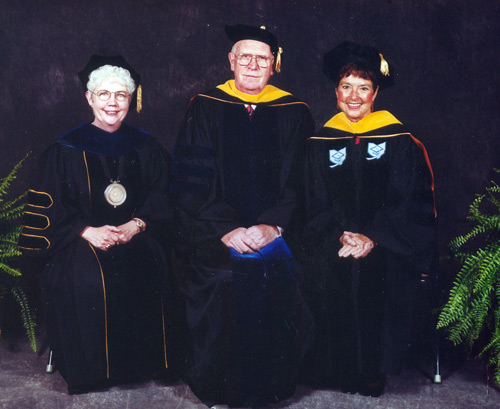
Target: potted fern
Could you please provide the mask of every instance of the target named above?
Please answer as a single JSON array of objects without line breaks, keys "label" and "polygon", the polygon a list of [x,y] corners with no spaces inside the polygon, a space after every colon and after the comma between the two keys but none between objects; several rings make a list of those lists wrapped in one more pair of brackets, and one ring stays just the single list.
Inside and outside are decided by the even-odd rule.
[{"label": "potted fern", "polygon": [[460,263],[461,268],[453,283],[448,300],[440,312],[438,323],[438,328],[446,328],[448,337],[455,345],[464,344],[471,350],[478,350],[477,357],[485,357],[489,366],[493,368],[495,381],[500,385],[500,186],[492,180],[485,193],[476,195],[470,207],[467,219],[471,227],[470,231],[466,234],[457,237],[449,244],[452,255]]},{"label": "potted fern", "polygon": [[18,239],[22,226],[17,222],[23,214],[25,193],[11,200],[7,200],[6,198],[10,185],[15,179],[18,171],[27,156],[27,154],[11,171],[6,177],[0,179],[0,310],[4,297],[9,296],[13,298],[19,307],[24,326],[32,349],[36,352],[35,325],[35,318],[22,286],[20,270],[13,263],[21,254],[17,246]]}]

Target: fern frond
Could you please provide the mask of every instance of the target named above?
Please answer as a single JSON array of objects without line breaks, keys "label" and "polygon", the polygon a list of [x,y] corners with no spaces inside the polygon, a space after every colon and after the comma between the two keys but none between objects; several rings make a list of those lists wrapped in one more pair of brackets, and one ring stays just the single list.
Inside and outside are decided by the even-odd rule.
[{"label": "fern frond", "polygon": [[486,193],[476,194],[469,208],[467,219],[471,227],[468,233],[458,236],[450,242],[449,247],[454,259],[460,262],[461,268],[453,282],[447,302],[441,309],[438,319],[437,328],[447,327],[448,337],[455,345],[464,343],[470,348],[480,341],[485,346],[481,347],[480,357],[487,357],[489,365],[495,368],[495,379],[500,385],[500,186],[492,181],[486,189]]},{"label": "fern frond", "polygon": [[461,236],[459,236],[454,239],[450,242],[449,247],[452,252],[456,252],[468,242],[472,239],[476,237],[484,232],[482,226],[478,226],[474,228],[468,234]]},{"label": "fern frond", "polygon": [[18,257],[22,255],[21,251],[18,248],[14,247],[10,247],[6,248],[5,246],[0,246],[0,263],[2,262],[6,263],[7,262],[13,261]]},{"label": "fern frond", "polygon": [[25,193],[23,196],[20,196],[10,201],[3,203],[0,207],[0,220],[9,222],[15,220],[19,218],[23,215],[25,205],[24,201],[25,197]]},{"label": "fern frond", "polygon": [[453,342],[454,346],[464,342],[468,340],[467,336],[470,332],[470,331],[473,326],[472,317],[467,315],[464,315],[461,320],[456,320],[453,324],[448,326],[448,339]]},{"label": "fern frond", "polygon": [[11,184],[15,179],[18,171],[29,154],[29,152],[11,171],[6,177],[0,179],[0,296],[9,293],[17,303],[20,308],[23,325],[33,350],[36,351],[35,332],[35,317],[29,304],[26,296],[19,284],[19,278],[22,274],[18,269],[11,266],[10,263],[16,259],[21,254],[17,246],[17,241],[22,228],[16,221],[23,214],[25,193],[15,198],[6,201],[4,197],[6,195]]},{"label": "fern frond", "polygon": [[473,289],[474,293],[489,291],[493,289],[494,282],[498,280],[498,274],[500,270],[500,249],[497,244],[493,245],[488,245],[484,251],[481,251],[482,258],[479,264],[475,285]]},{"label": "fern frond", "polygon": [[21,274],[19,270],[8,265],[4,263],[0,263],[0,271],[2,271],[12,276],[21,276]]},{"label": "fern frond", "polygon": [[[491,340],[489,342],[482,350],[478,355],[478,357],[482,357],[489,351],[493,349],[495,349],[500,350],[500,328],[497,327],[495,332],[492,336]],[[500,356],[495,356],[490,358],[490,362],[495,363],[499,360]]]},{"label": "fern frond", "polygon": [[34,352],[37,350],[35,328],[36,326],[35,316],[32,311],[25,294],[21,287],[13,287],[11,290],[11,294],[19,306],[23,323],[23,327],[25,328],[31,347]]},{"label": "fern frond", "polygon": [[3,195],[7,194],[7,192],[10,186],[15,179],[18,171],[21,167],[23,163],[29,155],[31,153],[29,153],[25,155],[25,157],[19,162],[18,162],[6,177],[0,179],[0,196]]},{"label": "fern frond", "polygon": [[21,231],[16,229],[15,231],[7,232],[1,235],[0,236],[0,246],[4,247],[5,248],[9,248],[16,245],[19,237],[20,232]]},{"label": "fern frond", "polygon": [[7,232],[3,234],[0,234],[0,261],[16,257],[22,254],[21,253],[17,245],[19,236],[21,230],[21,226],[16,226],[13,231]]},{"label": "fern frond", "polygon": [[438,328],[443,328],[460,319],[465,315],[467,306],[472,295],[470,289],[473,285],[474,280],[476,276],[476,271],[477,267],[480,263],[480,257],[475,256],[468,259],[458,274],[450,291],[450,296],[448,302],[443,306],[438,319]]},{"label": "fern frond", "polygon": [[486,326],[485,323],[489,317],[488,313],[490,312],[492,304],[492,299],[491,294],[494,292],[490,289],[474,300],[471,304],[471,308],[470,313],[472,320],[472,326],[470,330],[466,335],[466,340],[470,348],[478,338]]}]

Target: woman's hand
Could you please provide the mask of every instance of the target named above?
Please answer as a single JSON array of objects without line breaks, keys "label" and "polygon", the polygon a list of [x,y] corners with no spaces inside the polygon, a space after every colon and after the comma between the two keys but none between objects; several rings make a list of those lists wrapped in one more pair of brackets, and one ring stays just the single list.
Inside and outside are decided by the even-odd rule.
[{"label": "woman's hand", "polygon": [[118,243],[116,244],[123,244],[128,242],[137,234],[141,231],[134,219],[130,221],[126,223],[119,226],[118,227],[119,230],[121,234],[119,236]]},{"label": "woman's hand", "polygon": [[92,227],[88,226],[84,229],[80,235],[86,240],[93,246],[105,251],[114,244],[118,242],[121,233],[120,229],[114,226],[105,225],[100,227]]},{"label": "woman's hand", "polygon": [[338,253],[339,257],[347,257],[351,256],[356,259],[366,257],[371,251],[375,247],[375,243],[371,239],[364,235],[359,233],[349,232],[345,231],[339,240],[342,246]]}]

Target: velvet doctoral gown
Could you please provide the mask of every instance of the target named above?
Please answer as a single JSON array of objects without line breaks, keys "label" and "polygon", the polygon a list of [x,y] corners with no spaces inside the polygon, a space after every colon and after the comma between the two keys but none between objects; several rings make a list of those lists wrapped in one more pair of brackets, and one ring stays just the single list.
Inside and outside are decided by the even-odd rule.
[{"label": "velvet doctoral gown", "polygon": [[[307,221],[305,236],[309,249],[311,278],[306,292],[317,324],[316,343],[308,363],[308,379],[321,385],[332,386],[362,375],[369,376],[399,371],[407,339],[414,295],[421,274],[435,274],[437,249],[436,224],[432,173],[425,149],[396,118],[385,110],[370,114],[354,124],[343,113],[336,114],[314,137],[308,138],[306,152],[306,180],[305,185]],[[376,247],[364,258],[356,260],[351,257],[341,259],[337,254],[340,247],[339,239],[344,231],[364,234],[376,243]]]},{"label": "velvet doctoral gown", "polygon": [[[101,386],[112,383],[163,375],[171,363],[169,348],[172,328],[167,281],[167,259],[156,237],[171,218],[168,200],[169,156],[152,135],[124,124],[115,133],[108,133],[90,124],[84,124],[63,135],[45,151],[40,161],[37,183],[29,192],[19,246],[25,255],[40,258],[42,269],[40,274],[45,320],[56,367],[66,380],[70,391]],[[129,221],[135,216],[146,222],[147,230],[136,235],[126,244],[112,246],[107,252],[96,248],[79,235],[86,226],[120,225]],[[104,191],[110,183],[109,175],[114,180],[118,179],[126,189],[127,196],[124,203],[115,207],[106,202]]]},{"label": "velvet doctoral gown", "polygon": [[[259,95],[248,95],[237,90],[232,80],[204,94],[199,94],[192,99],[182,125],[174,152],[172,192],[179,215],[180,226],[179,247],[183,265],[181,290],[186,300],[187,320],[191,343],[186,379],[196,394],[207,403],[228,403],[234,405],[248,405],[280,400],[293,392],[300,350],[295,327],[304,315],[295,279],[287,280],[291,275],[273,276],[263,281],[260,293],[256,283],[238,284],[236,292],[229,248],[225,247],[220,238],[236,228],[264,224],[283,227],[289,233],[296,208],[297,191],[301,176],[301,166],[305,141],[313,133],[313,121],[309,108],[290,94],[268,85]],[[257,337],[243,314],[244,305],[254,312],[254,319],[259,309],[268,322],[267,336]],[[262,366],[253,371],[240,359],[243,355],[255,357],[255,363],[267,359],[267,370]],[[246,110],[246,103],[256,106],[251,118]],[[256,271],[245,278],[264,274]],[[254,350],[242,350],[243,343]]]}]

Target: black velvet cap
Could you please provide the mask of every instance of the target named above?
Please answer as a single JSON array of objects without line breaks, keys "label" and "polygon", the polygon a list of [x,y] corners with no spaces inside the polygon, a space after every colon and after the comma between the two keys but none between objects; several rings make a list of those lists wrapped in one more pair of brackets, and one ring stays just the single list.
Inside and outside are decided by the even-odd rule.
[{"label": "black velvet cap", "polygon": [[278,41],[276,36],[269,31],[263,26],[259,27],[261,28],[247,25],[240,24],[236,25],[230,26],[225,25],[225,31],[229,39],[234,43],[243,40],[253,40],[263,42],[269,45],[271,49],[272,54],[276,57],[276,53],[278,52]]},{"label": "black velvet cap", "polygon": [[324,74],[330,79],[337,84],[339,81],[339,73],[344,66],[349,63],[356,63],[361,64],[372,70],[377,77],[380,88],[386,88],[394,85],[394,76],[393,67],[389,65],[376,48],[348,41],[345,41],[340,44],[328,52],[324,54],[323,67]]},{"label": "black velvet cap", "polygon": [[89,80],[89,76],[91,72],[105,65],[117,66],[128,70],[131,76],[134,81],[137,89],[140,84],[140,76],[128,63],[123,56],[119,55],[115,56],[106,56],[92,55],[86,66],[77,74],[82,84],[84,91],[87,91],[87,84]]}]

